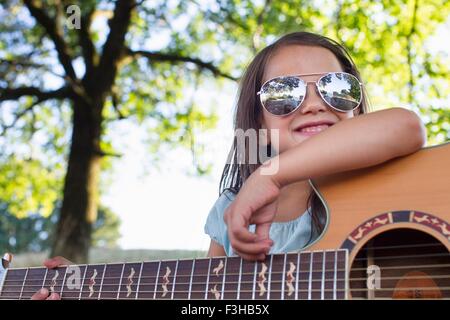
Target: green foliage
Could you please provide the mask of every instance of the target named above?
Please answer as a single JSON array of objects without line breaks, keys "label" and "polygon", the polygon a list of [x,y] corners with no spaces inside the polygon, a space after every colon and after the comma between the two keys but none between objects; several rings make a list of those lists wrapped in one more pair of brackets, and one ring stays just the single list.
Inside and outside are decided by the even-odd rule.
[{"label": "green foliage", "polygon": [[[55,205],[56,209],[48,216],[43,216],[37,213],[31,213],[26,217],[19,218],[9,210],[9,206],[5,203],[0,203],[0,247],[3,252],[11,252],[15,254],[25,252],[42,252],[50,249],[53,241],[53,232],[58,218],[60,205]],[[121,221],[110,209],[101,206],[98,212],[98,218],[93,227],[92,246],[98,248],[115,248],[120,237],[119,229]]]}]

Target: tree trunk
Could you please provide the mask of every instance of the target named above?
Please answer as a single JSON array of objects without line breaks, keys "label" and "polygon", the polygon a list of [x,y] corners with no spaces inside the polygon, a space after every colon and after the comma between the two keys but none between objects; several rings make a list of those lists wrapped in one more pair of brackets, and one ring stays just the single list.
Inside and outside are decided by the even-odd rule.
[{"label": "tree trunk", "polygon": [[73,104],[73,130],[67,171],[65,179],[63,201],[59,219],[56,229],[51,256],[61,255],[76,263],[87,263],[91,241],[91,233],[93,224],[97,219],[98,196],[98,185],[101,155],[100,151],[101,125],[101,112],[104,101],[93,100],[89,103],[80,99],[76,99]]}]

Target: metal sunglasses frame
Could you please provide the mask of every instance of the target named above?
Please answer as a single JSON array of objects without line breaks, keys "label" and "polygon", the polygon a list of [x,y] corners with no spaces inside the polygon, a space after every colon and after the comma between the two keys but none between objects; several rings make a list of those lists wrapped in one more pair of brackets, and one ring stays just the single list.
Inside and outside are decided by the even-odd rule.
[{"label": "metal sunglasses frame", "polygon": [[[306,90],[308,83],[314,83],[318,93],[322,99],[328,106],[337,111],[343,113],[356,110],[362,103],[363,85],[356,76],[346,72],[327,72],[325,73],[316,73],[300,74],[280,76],[275,77],[268,80],[263,83],[260,90],[256,93],[259,95],[261,104],[266,110],[268,112],[275,116],[281,116],[281,117],[289,115],[299,109],[306,97],[307,90]],[[268,110],[264,104],[261,99],[261,92],[264,85],[273,80],[279,78],[284,78],[287,77],[293,77],[297,78],[305,84],[305,94],[302,99],[296,107],[290,112],[286,114],[278,115],[274,114]],[[360,87],[361,95],[361,99],[357,105],[353,109],[344,111],[336,108],[326,101],[319,89],[318,85],[322,78],[331,74],[344,74],[349,75],[355,78],[358,83]],[[323,75],[318,80],[314,81],[305,81],[299,77],[304,76],[312,76],[314,75]]]}]

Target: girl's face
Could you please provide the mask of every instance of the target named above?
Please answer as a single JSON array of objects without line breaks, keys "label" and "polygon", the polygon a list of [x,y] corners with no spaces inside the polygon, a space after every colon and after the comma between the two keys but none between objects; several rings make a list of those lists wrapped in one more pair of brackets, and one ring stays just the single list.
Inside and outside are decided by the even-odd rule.
[{"label": "girl's face", "polygon": [[[327,125],[312,127],[301,130],[296,130],[302,125],[310,122],[325,121],[330,121],[334,124],[340,121],[353,117],[353,111],[345,112],[338,112],[328,106],[321,98],[313,82],[308,84],[305,98],[300,107],[292,113],[286,116],[276,116],[270,113],[264,108],[262,108],[262,129],[268,129],[269,133],[268,142],[271,142],[274,149],[281,153],[295,146],[309,138],[311,136],[327,129]],[[322,47],[297,45],[290,45],[279,48],[276,52],[268,61],[262,83],[272,78],[280,76],[302,74],[336,72],[343,71],[338,60],[332,52]],[[279,142],[275,141],[270,141],[270,129],[279,129]],[[317,81],[322,75],[301,76],[304,81]]]}]

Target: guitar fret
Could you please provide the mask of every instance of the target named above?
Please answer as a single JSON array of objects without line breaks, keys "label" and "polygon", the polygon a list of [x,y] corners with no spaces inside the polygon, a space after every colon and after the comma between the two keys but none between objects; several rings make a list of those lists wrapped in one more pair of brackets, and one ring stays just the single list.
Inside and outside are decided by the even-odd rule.
[{"label": "guitar fret", "polygon": [[337,291],[336,293],[337,287],[337,262],[338,258],[337,251],[338,253],[337,249],[334,253],[334,258],[335,256],[334,263],[334,271],[333,288],[333,299],[336,300],[337,298]]},{"label": "guitar fret", "polygon": [[176,283],[176,279],[178,270],[179,260],[177,260],[174,274],[174,278],[172,287],[171,300],[175,299],[174,298],[174,294]]},{"label": "guitar fret", "polygon": [[44,275],[47,270],[47,268],[29,268],[27,275],[23,284],[20,296],[19,300],[20,299],[30,299],[34,293],[41,289],[42,289],[42,280],[44,277]]},{"label": "guitar fret", "polygon": [[[223,285],[223,278],[225,274],[224,267],[226,262],[226,258],[222,257],[211,258],[210,268],[209,269],[208,282],[208,286],[207,299],[213,299],[217,300],[221,299],[223,294],[221,288]],[[225,263],[224,262],[225,259]]]},{"label": "guitar fret", "polygon": [[140,267],[139,275],[138,280],[137,287],[136,289],[135,300],[137,300],[138,296],[139,289],[141,281],[143,266],[144,266],[144,262],[142,260]]},{"label": "guitar fret", "polygon": [[206,280],[205,293],[204,297],[205,301],[207,299],[209,283],[209,277],[211,269],[211,262],[212,260],[213,259],[209,258],[209,262],[207,275]]},{"label": "guitar fret", "polygon": [[240,298],[240,292],[241,284],[242,270],[242,266],[243,260],[241,257],[240,259],[239,276],[238,287],[237,300],[241,299]]},{"label": "guitar fret", "polygon": [[329,250],[324,252],[324,264],[322,270],[323,268],[323,281],[324,283],[322,287],[324,292],[323,293],[323,299],[328,300],[334,299],[333,298],[334,285],[335,265],[335,251],[334,251]]},{"label": "guitar fret", "polygon": [[270,300],[271,288],[272,269],[273,265],[273,255],[271,255],[270,259],[269,276],[268,283],[267,296],[267,300]]},{"label": "guitar fret", "polygon": [[83,285],[86,277],[87,269],[88,271],[88,267],[86,264],[85,270],[83,276],[83,278],[81,280],[81,284],[80,289],[79,296],[78,300],[81,300],[81,298],[83,291]]},{"label": "guitar fret", "polygon": [[323,257],[322,272],[321,292],[321,300],[324,300],[325,284],[325,269],[326,253],[323,253]]},{"label": "guitar fret", "polygon": [[286,270],[285,265],[285,261],[286,257],[285,254],[276,254],[271,257],[271,267],[269,275],[268,283],[267,287],[268,292],[267,299],[274,300],[279,300],[283,298],[284,278]]},{"label": "guitar fret", "polygon": [[155,299],[156,285],[157,280],[158,282],[159,271],[161,262],[155,261],[153,262],[144,262],[142,266],[141,274],[141,278],[139,284],[139,290],[137,290],[137,299]]},{"label": "guitar fret", "polygon": [[297,255],[297,269],[296,274],[295,291],[295,300],[298,300],[299,282],[299,273],[301,260],[300,259],[301,254],[299,252]]},{"label": "guitar fret", "polygon": [[255,261],[254,273],[253,284],[252,296],[252,300],[255,300],[255,291],[256,283],[257,267],[257,261]]},{"label": "guitar fret", "polygon": [[229,258],[225,258],[225,264],[224,268],[222,284],[221,295],[221,300],[225,299],[224,298],[225,281],[225,276],[227,271],[228,259]]},{"label": "guitar fret", "polygon": [[21,291],[24,284],[28,269],[22,268],[24,269],[8,269],[4,270],[3,277],[1,280],[2,284],[1,289],[0,299],[19,299],[22,291]]},{"label": "guitar fret", "polygon": [[348,295],[349,289],[348,284],[349,286],[349,281],[348,277],[350,272],[349,273],[348,264],[348,252],[346,249],[345,251],[341,251],[343,256],[342,269],[341,269],[344,274],[344,285],[343,283],[344,289],[344,294],[343,299],[348,299]]},{"label": "guitar fret", "polygon": [[312,299],[311,295],[312,289],[312,280],[313,256],[314,252],[311,252],[310,255],[310,265],[309,276],[308,293],[308,300],[310,300]]},{"label": "guitar fret", "polygon": [[194,263],[190,260],[186,260],[182,259],[184,260],[179,260],[177,264],[177,268],[174,281],[173,292],[173,299],[189,299],[189,294],[192,277],[192,271]]},{"label": "guitar fret", "polygon": [[268,295],[268,290],[270,289],[269,284],[270,274],[268,265],[270,265],[269,256],[266,256],[265,260],[260,262],[258,267],[256,269],[256,276],[254,286],[255,290],[255,294],[254,299],[261,300],[266,300]]},{"label": "guitar fret", "polygon": [[67,267],[66,267],[64,275],[61,286],[60,297],[62,300],[64,286],[65,284],[67,273]]},{"label": "guitar fret", "polygon": [[255,262],[247,260],[242,261],[242,267],[241,284],[240,286],[241,290],[240,295],[240,299],[243,299],[248,300],[252,298],[253,280],[253,274],[255,263]]},{"label": "guitar fret", "polygon": [[64,278],[66,273],[67,267],[63,266],[64,267],[60,267],[52,269],[47,269],[46,267],[46,276],[44,277],[44,281],[42,287],[48,288],[50,294],[56,293],[58,292],[61,294],[64,284]]},{"label": "guitar fret", "polygon": [[336,299],[340,300],[342,299],[346,299],[347,295],[347,291],[346,287],[347,283],[346,278],[347,280],[347,274],[346,270],[347,259],[346,250],[338,250],[336,253],[335,271],[336,273]]},{"label": "guitar fret", "polygon": [[156,299],[171,299],[171,292],[174,287],[172,277],[174,277],[174,272],[177,262],[172,260],[173,261],[162,261],[159,272],[158,284],[156,287]]},{"label": "guitar fret", "polygon": [[98,296],[98,298],[99,300],[102,292],[103,284],[105,276],[106,270],[106,264],[104,264],[104,267],[102,273],[102,278],[99,291]]},{"label": "guitar fret", "polygon": [[158,269],[155,282],[154,294],[153,298],[154,300],[156,299],[156,295],[158,283],[160,270],[161,265],[162,261],[159,261]]},{"label": "guitar fret", "polygon": [[311,295],[311,299],[316,300],[320,300],[322,297],[322,283],[323,275],[322,271],[323,267],[323,258],[324,252],[322,251],[314,251],[313,254],[311,274],[312,278]]},{"label": "guitar fret", "polygon": [[283,267],[282,278],[282,284],[281,295],[281,300],[284,300],[285,283],[285,279],[286,267],[287,254],[285,252],[284,257]]},{"label": "guitar fret", "polygon": [[193,260],[193,261],[191,273],[189,286],[188,297],[189,301],[191,299],[192,285],[194,271],[196,259]]},{"label": "guitar fret", "polygon": [[118,300],[120,295],[121,289],[123,278],[125,268],[125,264],[123,264],[122,267],[122,269],[120,277],[119,287],[118,287],[116,300]]},{"label": "guitar fret", "polygon": [[299,254],[297,253],[288,253],[286,255],[285,266],[283,274],[283,290],[282,299],[287,300],[296,300],[296,295],[298,274],[297,273],[299,268],[298,264],[298,260]]},{"label": "guitar fret", "polygon": [[[139,280],[140,282],[140,275],[142,271],[142,263],[125,263],[123,269],[119,289],[118,291],[119,293],[118,299],[121,300],[122,299],[127,300],[132,299],[136,300],[137,299]],[[132,297],[132,293],[134,293],[134,298]]]},{"label": "guitar fret", "polygon": [[[98,300],[101,290],[101,284],[99,278],[104,276],[105,265],[98,264],[96,265],[87,265],[86,267],[85,274],[82,280],[82,287],[81,291],[80,300],[85,300],[83,299],[92,300]],[[99,294],[95,297],[96,292]]]},{"label": "guitar fret", "polygon": [[240,276],[241,264],[242,260],[238,257],[227,257],[226,260],[226,272],[224,272],[224,286],[223,299],[232,299],[234,300],[239,299],[240,287]]},{"label": "guitar fret", "polygon": [[22,298],[24,287],[28,274],[30,269],[28,268],[27,267],[26,272],[23,283],[22,284],[21,291],[19,296],[19,300],[23,299]]},{"label": "guitar fret", "polygon": [[313,255],[312,268],[311,275],[312,273],[312,284],[311,299],[316,300],[320,300],[321,298],[322,278],[323,252],[319,251],[315,251]]},{"label": "guitar fret", "polygon": [[299,263],[298,290],[298,299],[301,300],[308,300],[309,285],[310,263],[310,258],[311,253],[309,252],[302,252],[298,255],[300,255]]},{"label": "guitar fret", "polygon": [[209,272],[208,274],[209,269],[210,259],[206,259],[202,258],[196,260],[194,272],[192,280],[192,285],[191,298],[199,300],[201,299],[205,299],[205,286],[207,281],[209,277]]},{"label": "guitar fret", "polygon": [[43,279],[43,281],[41,287],[44,288],[45,287],[45,283],[49,268],[48,270],[47,268]]}]

